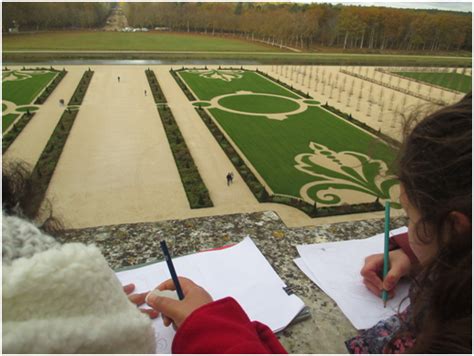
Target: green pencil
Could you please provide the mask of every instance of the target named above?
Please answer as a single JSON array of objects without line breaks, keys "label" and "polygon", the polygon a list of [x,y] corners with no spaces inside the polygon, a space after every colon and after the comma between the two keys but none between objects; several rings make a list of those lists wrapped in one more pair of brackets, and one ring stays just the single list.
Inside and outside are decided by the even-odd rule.
[{"label": "green pencil", "polygon": [[[389,260],[389,242],[390,220],[390,200],[386,200],[388,201],[385,201],[385,223],[384,250],[384,255],[383,276],[384,281],[386,279],[385,278],[388,273],[390,261]],[[384,304],[384,309],[386,306],[387,301],[388,297],[388,294],[386,290],[383,290],[382,295],[383,302]]]}]

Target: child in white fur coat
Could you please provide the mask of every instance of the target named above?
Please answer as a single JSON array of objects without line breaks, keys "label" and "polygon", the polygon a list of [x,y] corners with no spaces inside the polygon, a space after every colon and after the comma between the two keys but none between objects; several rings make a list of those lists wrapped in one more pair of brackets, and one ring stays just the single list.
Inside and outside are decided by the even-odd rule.
[{"label": "child in white fur coat", "polygon": [[3,235],[2,255],[3,259],[2,296],[3,308],[2,349],[3,353],[153,353],[155,349],[154,333],[150,319],[131,303],[124,292],[120,283],[97,247],[74,243],[60,245],[51,237],[43,233],[32,223],[14,216],[3,215],[2,229]]}]

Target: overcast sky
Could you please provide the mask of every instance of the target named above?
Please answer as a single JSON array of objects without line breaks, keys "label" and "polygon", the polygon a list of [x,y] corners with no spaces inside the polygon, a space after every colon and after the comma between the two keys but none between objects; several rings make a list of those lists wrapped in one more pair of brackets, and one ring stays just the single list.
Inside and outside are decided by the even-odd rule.
[{"label": "overcast sky", "polygon": [[366,6],[380,6],[400,8],[428,9],[436,9],[454,11],[458,11],[467,12],[472,11],[472,2],[456,2],[452,1],[448,2],[392,2],[389,1],[385,2],[342,2],[342,4],[352,4]]}]

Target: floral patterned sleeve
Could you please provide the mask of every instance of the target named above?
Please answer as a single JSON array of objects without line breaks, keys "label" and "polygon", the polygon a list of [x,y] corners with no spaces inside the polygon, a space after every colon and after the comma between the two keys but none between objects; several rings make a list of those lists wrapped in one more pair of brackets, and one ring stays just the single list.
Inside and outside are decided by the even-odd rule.
[{"label": "floral patterned sleeve", "polygon": [[[361,353],[384,353],[385,346],[391,341],[393,337],[401,328],[409,316],[411,307],[408,307],[405,311],[398,315],[394,315],[387,319],[379,322],[371,328],[361,331],[361,333],[353,338],[346,341],[345,343],[347,348],[350,353],[360,354]],[[415,338],[411,337],[406,337],[392,340],[391,347],[387,352],[394,353],[403,353],[414,345]]]}]

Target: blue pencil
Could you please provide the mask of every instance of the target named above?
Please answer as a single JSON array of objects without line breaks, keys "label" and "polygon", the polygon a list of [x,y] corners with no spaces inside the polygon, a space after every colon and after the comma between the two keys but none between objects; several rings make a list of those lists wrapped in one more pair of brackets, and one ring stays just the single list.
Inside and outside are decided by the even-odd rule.
[{"label": "blue pencil", "polygon": [[[389,264],[390,264],[389,257],[389,242],[390,220],[390,200],[386,200],[388,201],[385,201],[385,225],[384,234],[385,232],[384,241],[384,255],[383,276],[384,281],[390,267]],[[384,303],[384,309],[386,306],[387,301],[388,297],[388,294],[386,290],[383,290],[382,294],[382,298]]]},{"label": "blue pencil", "polygon": [[164,240],[160,242],[160,244],[161,248],[165,257],[166,262],[170,272],[171,277],[175,285],[176,291],[180,300],[184,300],[184,295],[179,282],[170,254],[165,241]]}]

